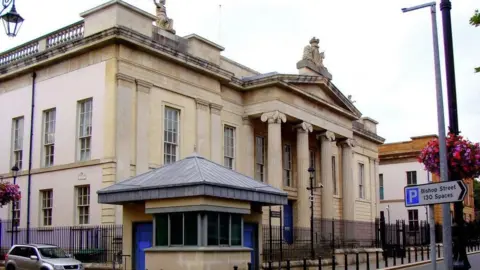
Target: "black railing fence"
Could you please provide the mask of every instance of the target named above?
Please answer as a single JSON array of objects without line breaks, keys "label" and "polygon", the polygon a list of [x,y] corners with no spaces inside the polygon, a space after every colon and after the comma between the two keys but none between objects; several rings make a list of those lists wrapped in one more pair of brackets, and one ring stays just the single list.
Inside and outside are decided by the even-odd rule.
[{"label": "black railing fence", "polygon": [[[86,263],[111,263],[122,250],[122,225],[102,225],[98,226],[74,226],[56,227],[30,228],[30,243],[41,244],[51,244],[56,245],[64,249],[76,258]],[[25,228],[18,228],[8,220],[0,220],[0,258],[3,259],[4,255],[10,248],[14,244],[26,244],[26,234],[27,232]]]},{"label": "black railing fence", "polygon": [[334,249],[339,248],[379,247],[380,241],[378,232],[379,224],[379,220],[372,222],[348,221],[343,220],[321,219],[315,219],[313,233],[313,246],[314,252],[312,253],[311,232],[310,228],[279,226],[263,225],[263,249],[262,256],[264,261],[280,261],[302,259],[306,256],[311,257],[313,253],[314,258],[319,256],[328,257],[333,254]]}]

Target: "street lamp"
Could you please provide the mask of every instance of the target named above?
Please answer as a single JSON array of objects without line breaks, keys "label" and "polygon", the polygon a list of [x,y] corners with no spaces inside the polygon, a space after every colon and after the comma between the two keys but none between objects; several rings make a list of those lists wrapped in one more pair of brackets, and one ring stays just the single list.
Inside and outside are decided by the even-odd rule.
[{"label": "street lamp", "polygon": [[[448,170],[447,157],[444,113],[443,102],[443,97],[441,77],[440,61],[436,15],[436,2],[430,2],[424,4],[402,9],[404,13],[424,8],[430,8],[432,25],[433,46],[434,58],[435,78],[437,102],[437,115],[439,138],[439,143],[440,149],[439,153],[440,159],[440,175],[441,181],[448,181]],[[442,204],[443,224],[443,237],[445,256],[445,263],[448,270],[453,268],[452,248],[450,243],[452,243],[451,225],[451,221],[449,218],[450,208],[450,204]],[[430,214],[431,224],[434,224],[434,213],[433,204],[430,208]],[[431,241],[435,242],[435,236],[434,227],[431,227],[430,231]],[[442,0],[440,7],[444,14],[445,3],[450,1]],[[431,251],[434,256],[435,245],[433,243]],[[436,268],[436,260],[431,261],[435,270]],[[449,74],[447,72],[447,82],[449,78]],[[465,258],[466,264],[468,264],[468,259]],[[447,47],[444,48],[447,52]]]},{"label": "street lamp", "polygon": [[320,185],[319,187],[315,187],[314,184],[315,169],[311,166],[308,170],[310,178],[310,184],[308,188],[306,189],[310,191],[310,219],[310,231],[311,247],[310,245],[311,251],[311,259],[315,258],[314,243],[314,196],[313,191],[318,188],[322,188],[324,186]]},{"label": "street lamp", "polygon": [[[12,211],[11,209],[12,216],[11,225],[12,223],[11,242],[12,247],[14,242],[13,225],[14,225],[16,229],[15,231],[17,231],[18,225],[15,221],[14,217],[15,211],[15,204],[17,203],[16,200],[13,200],[12,203]],[[17,165],[15,164],[11,169],[13,178],[13,182],[15,186],[16,184],[16,180],[18,173],[19,169]]]},{"label": "street lamp", "polygon": [[[15,2],[15,0],[12,1],[12,6],[9,12],[3,14],[0,18],[3,22],[5,30],[7,35],[11,37],[15,37],[17,35],[24,20],[22,16],[16,11]],[[5,9],[10,5],[10,1],[6,0],[4,0],[3,3],[3,8],[0,13],[1,15]]]}]

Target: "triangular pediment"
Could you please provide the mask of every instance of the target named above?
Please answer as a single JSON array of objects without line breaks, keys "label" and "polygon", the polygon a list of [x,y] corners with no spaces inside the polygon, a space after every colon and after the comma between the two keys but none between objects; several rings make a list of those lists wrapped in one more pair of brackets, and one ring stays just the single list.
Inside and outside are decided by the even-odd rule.
[{"label": "triangular pediment", "polygon": [[351,100],[344,95],[329,81],[318,83],[319,82],[307,83],[289,83],[293,86],[304,91],[305,92],[314,96],[321,99],[329,104],[347,111],[353,115],[361,118],[361,113],[353,104]]}]

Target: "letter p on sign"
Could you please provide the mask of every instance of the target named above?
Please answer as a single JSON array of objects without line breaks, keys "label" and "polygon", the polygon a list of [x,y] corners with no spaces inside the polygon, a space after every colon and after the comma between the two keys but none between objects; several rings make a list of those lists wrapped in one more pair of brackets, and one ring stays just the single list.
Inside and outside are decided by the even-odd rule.
[{"label": "letter p on sign", "polygon": [[410,205],[414,205],[419,203],[419,188],[415,188],[410,188],[406,189],[406,196],[407,204]]}]

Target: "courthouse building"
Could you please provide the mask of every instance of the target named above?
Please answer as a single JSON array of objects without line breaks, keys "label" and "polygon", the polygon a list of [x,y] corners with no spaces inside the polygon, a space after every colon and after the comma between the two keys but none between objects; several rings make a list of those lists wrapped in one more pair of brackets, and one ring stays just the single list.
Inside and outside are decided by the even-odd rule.
[{"label": "courthouse building", "polygon": [[[332,82],[332,76],[323,63],[324,55],[319,49],[319,39],[304,40],[306,47],[290,53],[298,54],[298,74],[260,73],[222,55],[223,47],[195,34],[182,37],[175,34],[172,20],[166,16],[165,6],[158,4],[156,16],[121,1],[111,1],[82,13],[81,21],[0,54],[0,126],[6,131],[0,139],[0,173],[5,180],[12,181],[11,167],[16,164],[20,169],[17,179],[23,197],[12,212],[8,206],[0,210],[2,219],[14,217],[23,228],[27,221],[27,203],[30,196],[30,223],[32,227],[78,225],[127,224],[121,211],[139,203],[130,197],[129,203],[98,204],[97,191],[127,179],[176,162],[185,158],[206,159],[273,188],[285,192],[285,205],[272,207],[282,211],[283,225],[295,227],[310,227],[309,167],[313,167],[315,186],[324,186],[314,191],[314,218],[373,221],[378,214],[378,147],[385,140],[377,134],[377,122],[361,113]],[[31,161],[30,195],[28,176]],[[268,222],[264,210],[263,223]],[[30,141],[32,145],[30,162]]]}]

